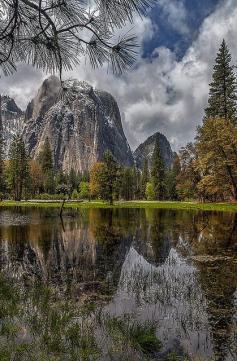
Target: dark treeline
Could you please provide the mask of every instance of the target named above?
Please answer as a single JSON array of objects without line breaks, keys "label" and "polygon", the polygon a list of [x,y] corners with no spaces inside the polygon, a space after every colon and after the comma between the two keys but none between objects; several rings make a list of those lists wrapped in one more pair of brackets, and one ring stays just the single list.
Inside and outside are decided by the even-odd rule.
[{"label": "dark treeline", "polygon": [[110,152],[105,152],[102,162],[96,162],[88,173],[80,173],[72,169],[69,173],[54,169],[52,153],[49,140],[47,138],[42,150],[36,159],[30,159],[27,154],[24,143],[21,136],[16,136],[11,145],[8,160],[4,161],[0,158],[0,184],[1,198],[18,200],[25,199],[62,199],[66,197],[69,199],[99,199],[107,201],[112,204],[114,200],[129,200],[142,199],[153,200],[178,199],[178,194],[176,191],[176,179],[179,172],[179,163],[178,158],[175,160],[173,170],[166,169],[162,158],[158,141],[155,146],[153,157],[151,171],[146,160],[142,171],[134,167],[124,167],[119,164]]}]

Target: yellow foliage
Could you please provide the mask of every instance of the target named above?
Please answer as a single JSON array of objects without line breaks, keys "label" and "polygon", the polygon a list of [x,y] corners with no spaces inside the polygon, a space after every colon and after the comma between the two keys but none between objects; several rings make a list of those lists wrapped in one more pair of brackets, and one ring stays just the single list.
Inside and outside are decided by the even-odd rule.
[{"label": "yellow foliage", "polygon": [[214,196],[215,195],[221,195],[224,199],[227,195],[228,198],[232,197],[236,198],[237,194],[237,128],[234,122],[218,118],[211,118],[206,120],[205,119],[203,126],[198,129],[198,133],[196,146],[197,156],[196,169],[201,175],[201,179],[197,187],[198,190],[204,195]]},{"label": "yellow foliage", "polygon": [[89,187],[90,189],[90,193],[92,197],[99,197],[101,192],[102,182],[103,175],[105,170],[105,166],[104,163],[100,162],[96,162],[92,167],[90,171],[90,183]]}]

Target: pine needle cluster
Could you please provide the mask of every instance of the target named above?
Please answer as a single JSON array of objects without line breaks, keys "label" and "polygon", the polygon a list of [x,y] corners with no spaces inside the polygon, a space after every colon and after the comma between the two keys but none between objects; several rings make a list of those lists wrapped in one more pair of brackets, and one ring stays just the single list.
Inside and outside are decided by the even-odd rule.
[{"label": "pine needle cluster", "polygon": [[62,70],[70,70],[79,63],[83,56],[88,57],[92,66],[97,67],[107,63],[115,73],[120,73],[132,66],[136,58],[138,43],[136,37],[129,32],[116,38],[115,34],[118,29],[122,29],[128,22],[132,22],[134,14],[144,15],[149,7],[156,0],[94,0],[93,2],[84,0],[1,0],[0,7],[0,70],[6,75],[12,73],[17,67],[17,63],[22,62],[31,64],[46,71],[62,73]]}]

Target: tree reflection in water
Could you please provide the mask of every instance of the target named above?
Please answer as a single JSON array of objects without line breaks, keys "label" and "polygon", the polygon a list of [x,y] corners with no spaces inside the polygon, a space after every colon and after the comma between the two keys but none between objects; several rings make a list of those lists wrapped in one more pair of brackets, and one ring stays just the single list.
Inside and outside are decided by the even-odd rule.
[{"label": "tree reflection in water", "polygon": [[225,213],[189,212],[168,210],[94,209],[75,211],[66,211],[62,225],[56,211],[52,209],[20,209],[0,210],[0,247],[1,289],[0,294],[1,340],[0,359],[8,359],[20,353],[21,360],[125,360],[166,359],[169,353],[174,352],[183,357],[188,356],[193,360],[195,356],[222,361],[236,360],[237,356],[237,215]]}]

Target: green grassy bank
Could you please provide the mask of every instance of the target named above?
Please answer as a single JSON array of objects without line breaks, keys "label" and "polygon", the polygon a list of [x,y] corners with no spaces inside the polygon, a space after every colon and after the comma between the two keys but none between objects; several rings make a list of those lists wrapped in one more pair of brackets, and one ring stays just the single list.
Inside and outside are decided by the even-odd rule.
[{"label": "green grassy bank", "polygon": [[[99,201],[95,201],[71,202],[69,201],[65,203],[65,208],[140,208],[163,209],[188,210],[195,210],[216,211],[233,212],[237,212],[237,203],[209,203],[185,202],[168,202],[146,201],[135,201],[115,202],[113,206],[112,206],[105,202]],[[9,201],[0,202],[1,207],[21,206],[38,207],[51,207],[56,208],[61,207],[62,202],[58,201],[23,201],[19,202]]]}]

